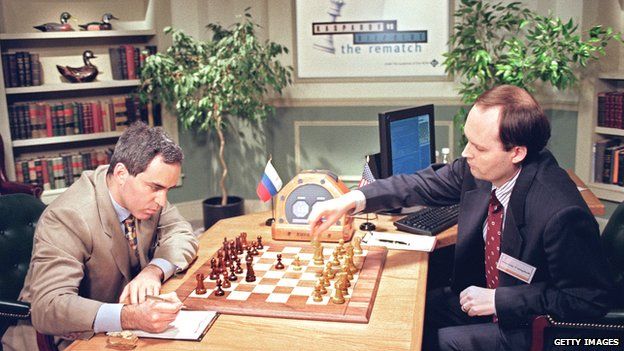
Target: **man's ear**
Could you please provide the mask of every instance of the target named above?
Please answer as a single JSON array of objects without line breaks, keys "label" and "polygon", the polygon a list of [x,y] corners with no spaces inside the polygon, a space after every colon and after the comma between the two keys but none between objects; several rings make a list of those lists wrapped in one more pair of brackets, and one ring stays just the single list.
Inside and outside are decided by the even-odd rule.
[{"label": "man's ear", "polygon": [[113,172],[113,176],[116,182],[121,185],[125,183],[125,182],[129,176],[129,173],[127,169],[123,163],[119,162],[115,165]]},{"label": "man's ear", "polygon": [[513,152],[512,161],[515,164],[519,164],[526,158],[528,151],[526,146],[514,146],[512,149]]}]

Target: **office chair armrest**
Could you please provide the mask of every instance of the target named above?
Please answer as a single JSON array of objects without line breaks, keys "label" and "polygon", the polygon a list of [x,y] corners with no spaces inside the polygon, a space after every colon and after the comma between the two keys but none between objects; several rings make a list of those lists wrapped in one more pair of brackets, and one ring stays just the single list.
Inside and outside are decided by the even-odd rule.
[{"label": "office chair armrest", "polygon": [[0,300],[0,318],[7,319],[30,319],[30,304],[28,303],[16,301],[8,301]]}]

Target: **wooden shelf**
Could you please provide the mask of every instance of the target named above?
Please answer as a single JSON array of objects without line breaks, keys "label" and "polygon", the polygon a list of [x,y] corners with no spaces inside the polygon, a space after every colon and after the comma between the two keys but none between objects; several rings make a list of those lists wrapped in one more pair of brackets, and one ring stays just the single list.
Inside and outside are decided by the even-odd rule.
[{"label": "wooden shelf", "polygon": [[616,136],[624,136],[624,129],[613,128],[603,127],[596,127],[595,130],[596,133],[600,134]]},{"label": "wooden shelf", "polygon": [[616,202],[620,202],[624,201],[624,187],[612,184],[596,183],[589,183],[588,187],[598,198],[602,199]]},{"label": "wooden shelf", "polygon": [[599,74],[598,77],[599,79],[610,80],[624,80],[624,72],[620,71],[613,71],[611,72],[604,72]]},{"label": "wooden shelf", "polygon": [[0,34],[0,40],[6,41],[11,40],[41,40],[68,39],[91,38],[107,38],[135,36],[153,36],[157,33],[152,29],[145,30],[121,30],[99,31],[82,31],[60,32],[44,32],[22,33],[4,33]]},{"label": "wooden shelf", "polygon": [[38,86],[7,88],[6,89],[6,94],[10,95],[38,93],[52,92],[71,91],[83,90],[106,89],[138,86],[140,81],[141,80],[118,80],[82,83],[70,83],[50,84],[46,84]]},{"label": "wooden shelf", "polygon": [[64,136],[60,136],[43,138],[39,138],[20,140],[16,140],[12,142],[13,148],[55,144],[64,143],[82,141],[91,140],[95,140],[119,137],[122,133],[121,131],[116,131],[112,132],[96,133],[89,134],[85,134]]}]

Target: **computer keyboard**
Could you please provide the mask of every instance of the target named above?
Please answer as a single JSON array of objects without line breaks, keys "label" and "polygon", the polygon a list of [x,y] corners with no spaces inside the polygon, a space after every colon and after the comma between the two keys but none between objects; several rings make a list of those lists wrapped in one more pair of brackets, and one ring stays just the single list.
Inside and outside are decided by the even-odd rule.
[{"label": "computer keyboard", "polygon": [[426,207],[399,220],[394,222],[395,227],[400,230],[416,234],[431,235],[435,235],[457,223],[457,219],[459,210],[459,204],[441,207]]}]

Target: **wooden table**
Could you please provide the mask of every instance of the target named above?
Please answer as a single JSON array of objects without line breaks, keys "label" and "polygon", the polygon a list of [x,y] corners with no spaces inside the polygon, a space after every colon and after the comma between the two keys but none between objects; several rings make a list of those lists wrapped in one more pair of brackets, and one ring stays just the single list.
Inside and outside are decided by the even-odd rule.
[{"label": "wooden table", "polygon": [[[325,350],[354,351],[383,349],[392,350],[421,350],[428,265],[428,254],[423,252],[389,250],[369,324],[344,323],[221,315],[200,343],[194,342],[147,339],[139,340],[138,350],[146,350],[305,350],[316,351]],[[200,238],[199,258],[185,274],[172,278],[163,285],[163,292],[170,292],[175,290],[194,273],[197,268],[220,247],[224,236],[232,237],[245,230],[251,238],[261,234],[266,242],[270,237],[270,229],[263,224],[269,213],[257,213],[219,221]],[[572,171],[568,171],[594,215],[604,215],[604,207],[591,191],[584,184]],[[66,349],[72,351],[87,350],[106,350],[106,338],[102,333],[89,340],[75,342]],[[457,229],[456,225],[437,235],[436,249],[456,243]],[[395,231],[391,217],[379,216],[375,221],[378,231]],[[363,221],[356,218],[356,228]],[[362,231],[355,234],[362,236]]]},{"label": "wooden table", "polygon": [[[139,340],[138,350],[308,350],[312,351],[327,350],[351,350],[355,351],[384,349],[391,350],[420,350],[421,345],[428,262],[428,254],[423,252],[390,250],[384,267],[369,324],[327,322],[225,315],[221,315],[200,343],[195,342],[148,339]],[[251,238],[261,234],[266,242],[270,237],[270,229],[263,224],[269,213],[257,213],[220,221],[206,232],[200,239],[199,258],[184,275],[172,278],[163,285],[164,292],[174,291],[188,278],[193,276],[195,270],[220,247],[224,236],[232,237],[245,230]],[[99,334],[90,340],[74,342],[67,350],[111,350],[105,348],[106,338],[103,334]],[[376,222],[379,230],[394,230],[389,217],[380,217]],[[447,241],[456,234],[456,230],[450,229],[439,238]],[[358,227],[360,220],[355,220]],[[356,235],[364,235],[358,231]]]}]

